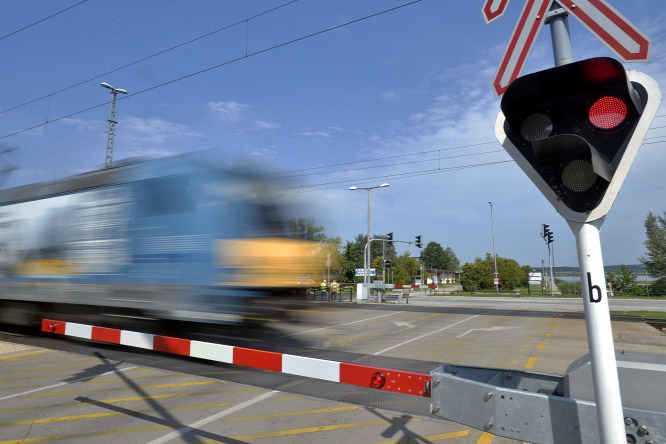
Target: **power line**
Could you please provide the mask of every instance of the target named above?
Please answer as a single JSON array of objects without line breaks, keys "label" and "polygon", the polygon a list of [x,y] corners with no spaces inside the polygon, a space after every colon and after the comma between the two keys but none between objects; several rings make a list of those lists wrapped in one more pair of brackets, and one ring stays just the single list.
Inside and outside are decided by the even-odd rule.
[{"label": "power line", "polygon": [[[285,188],[287,190],[299,190],[297,191],[287,191],[290,193],[300,193],[345,187],[352,182],[362,184],[378,180],[395,180],[431,174],[441,173],[464,169],[514,162],[512,160],[508,160],[482,163],[463,165],[452,167],[437,169],[431,169],[405,173],[391,174],[369,177],[365,177],[361,179],[348,179],[340,181],[336,181],[314,184],[298,187]],[[321,187],[315,189],[314,187]]]},{"label": "power line", "polygon": [[[404,157],[426,154],[430,154],[444,150],[438,150],[410,153],[366,160],[361,160],[354,162],[349,162],[325,166],[306,168],[284,172],[272,173],[268,173],[263,176],[270,176],[281,175],[278,179],[284,179],[298,177],[326,174],[333,174],[341,172],[346,172],[358,170],[365,170],[375,168],[379,168],[412,164],[433,161],[464,157],[501,152],[505,150],[496,150],[442,157],[438,157],[388,164],[365,166],[354,168],[341,169],[328,171],[307,173],[303,174],[304,171],[320,169],[337,166],[343,166],[352,164],[356,165],[360,163],[374,162],[393,158]],[[468,147],[466,146],[461,146],[446,149],[458,149]],[[281,176],[286,173],[297,173],[287,176]]]},{"label": "power line", "polygon": [[78,3],[57,12],[33,23],[17,30],[3,36],[0,36],[0,40],[2,40],[34,26],[56,16],[67,11],[88,1],[89,0],[83,0]]},{"label": "power line", "polygon": [[[306,39],[310,38],[332,31],[375,17],[421,2],[423,0],[413,0],[413,1],[391,8],[375,13],[338,25],[285,42],[273,46],[244,56],[229,60],[225,62],[200,70],[142,90],[119,99],[117,101],[125,100],[156,89],[211,71],[254,56],[258,55],[299,42]],[[106,102],[101,104],[89,107],[73,113],[53,119],[37,125],[10,133],[0,137],[0,139],[4,139],[16,135],[68,118],[78,115],[106,105],[110,102]],[[50,96],[50,95],[42,97],[42,99]]]},{"label": "power line", "polygon": [[298,1],[300,0],[293,0],[286,3],[226,26],[199,36],[192,39],[150,55],[103,73],[55,91],[38,98],[36,98],[21,104],[0,111],[0,114],[11,111],[50,97],[53,95],[72,89],[81,85],[108,75],[164,54],[215,34],[247,22],[251,20],[279,9]]}]

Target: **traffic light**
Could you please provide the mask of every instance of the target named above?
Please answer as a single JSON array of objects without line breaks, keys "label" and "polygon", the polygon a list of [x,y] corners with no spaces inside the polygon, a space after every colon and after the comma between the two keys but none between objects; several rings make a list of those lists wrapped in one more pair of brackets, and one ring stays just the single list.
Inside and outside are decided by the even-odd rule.
[{"label": "traffic light", "polygon": [[553,233],[551,232],[549,232],[547,236],[547,243],[549,244],[553,242]]},{"label": "traffic light", "polygon": [[389,233],[386,236],[387,243],[390,245],[393,245],[393,232]]},{"label": "traffic light", "polygon": [[422,248],[421,237],[421,235],[417,235],[419,236],[416,236],[416,240],[415,244],[417,248]]},{"label": "traffic light", "polygon": [[523,76],[512,81],[502,99],[501,110],[496,123],[496,136],[511,156],[554,206],[566,219],[579,222],[595,220],[607,214],[611,207],[660,104],[661,94],[655,81],[646,75],[635,71],[627,73],[617,60],[602,57],[584,60]]},{"label": "traffic light", "polygon": [[550,232],[548,224],[542,224],[543,229],[542,230],[542,237],[545,238],[546,238],[549,232]]},{"label": "traffic light", "polygon": [[392,264],[390,260],[386,260],[384,266],[384,268],[391,268]]}]

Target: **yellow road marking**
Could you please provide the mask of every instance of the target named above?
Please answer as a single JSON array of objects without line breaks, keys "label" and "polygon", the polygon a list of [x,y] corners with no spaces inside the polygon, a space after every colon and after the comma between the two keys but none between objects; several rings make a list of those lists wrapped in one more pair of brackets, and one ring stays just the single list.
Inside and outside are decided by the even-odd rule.
[{"label": "yellow road marking", "polygon": [[81,433],[44,437],[26,438],[22,439],[6,441],[0,441],[0,444],[28,444],[61,440],[71,440],[79,438],[97,437],[128,433],[147,431],[169,428],[175,428],[180,425],[176,423],[175,424],[161,425],[112,430],[109,431]]},{"label": "yellow road marking", "polygon": [[530,369],[533,368],[534,364],[536,363],[537,359],[536,357],[530,357],[526,365],[525,366],[526,369]]},{"label": "yellow road marking", "polygon": [[53,353],[56,351],[54,350],[44,350],[42,351],[32,352],[16,355],[0,358],[0,361],[7,361],[20,360],[27,359],[23,357],[29,356],[33,356],[48,353]]},{"label": "yellow road marking", "polygon": [[539,350],[543,350],[545,348],[546,344],[547,343],[540,343],[537,347],[536,349]]},{"label": "yellow road marking", "polygon": [[[413,347],[412,350],[421,352],[432,351],[460,350],[479,349],[485,349],[494,347],[490,345],[483,346],[479,346],[465,347],[458,347],[430,348],[420,349],[420,347]],[[510,344],[513,346],[532,346],[534,345],[533,341],[528,343]]]},{"label": "yellow road marking", "polygon": [[492,441],[494,437],[495,436],[486,432],[483,432],[478,440],[476,444],[490,444]]},{"label": "yellow road marking", "polygon": [[343,406],[345,407],[328,408],[309,410],[290,412],[272,414],[249,416],[238,417],[230,418],[226,419],[225,422],[233,422],[250,420],[257,419],[262,419],[283,417],[309,414],[322,413],[342,411],[355,410],[359,408],[355,406]]},{"label": "yellow road marking", "polygon": [[414,358],[430,357],[441,356],[449,356],[466,355],[484,353],[501,353],[508,352],[525,351],[529,351],[531,348],[522,348],[518,349],[496,350],[486,352],[481,351],[477,352],[455,353],[446,353],[432,354],[418,355],[406,354],[407,357]]},{"label": "yellow road marking", "polygon": [[[44,423],[49,423],[81,419],[86,419],[127,415],[127,412],[105,412],[103,413],[77,415],[73,415],[61,417],[56,417],[39,419],[35,419],[10,423],[0,424],[0,427],[7,427],[21,425],[28,425]],[[231,402],[224,402],[222,403],[218,403],[199,405],[174,407],[162,410],[172,411],[185,410],[228,406]],[[132,410],[133,413],[153,413],[159,410],[156,409],[146,409],[142,410]],[[101,401],[91,401],[91,404],[96,404]]]},{"label": "yellow road marking", "polygon": [[557,326],[556,322],[555,324],[554,322],[552,325],[551,323],[551,328],[556,328]]},{"label": "yellow road marking", "polygon": [[521,355],[499,356],[477,358],[455,359],[447,360],[447,362],[469,361],[484,360],[500,359],[511,358],[522,358],[526,356],[522,354]]},{"label": "yellow road marking", "polygon": [[[314,433],[326,431],[346,429],[371,426],[384,426],[388,424],[392,424],[421,421],[421,419],[409,417],[401,417],[388,420],[381,420],[331,425],[278,431],[252,434],[237,436],[231,438],[238,440],[249,440],[256,439],[277,437],[297,435],[308,433]],[[206,440],[204,442],[212,443],[218,441]]]},{"label": "yellow road marking", "polygon": [[[43,394],[22,396],[21,398],[34,398],[58,396],[72,395],[99,392],[111,391],[134,390],[132,387],[116,387],[112,388],[98,389],[84,390]],[[173,384],[163,384],[143,386],[139,386],[140,389],[161,388],[179,387],[196,385],[213,384],[227,384],[223,381],[203,381],[201,382],[175,383]]]},{"label": "yellow road marking", "polygon": [[441,440],[468,436],[469,430],[464,431],[452,432],[434,435],[424,436],[419,435],[402,438],[397,440],[393,440],[377,442],[370,444],[411,444],[417,442],[429,442]]},{"label": "yellow road marking", "polygon": [[545,335],[546,338],[550,338],[552,335],[552,333],[550,332]]},{"label": "yellow road marking", "polygon": [[[91,404],[118,402],[138,400],[154,399],[172,397],[181,397],[205,394],[222,394],[239,393],[260,391],[260,389],[252,388],[246,389],[236,389],[228,390],[208,391],[204,393],[171,394],[131,398],[119,399],[106,399],[98,401],[90,401]],[[53,408],[57,408],[75,406],[81,406],[83,402],[70,402],[68,403],[63,403],[42,405],[27,407],[0,409],[0,413],[16,412],[37,410]]]},{"label": "yellow road marking", "polygon": [[[73,366],[71,367],[52,367],[33,369],[27,369],[8,371],[4,371],[0,372],[0,374],[22,373],[29,372],[48,372],[58,370],[71,370],[88,369],[90,366]],[[112,366],[108,367],[116,368]]]}]

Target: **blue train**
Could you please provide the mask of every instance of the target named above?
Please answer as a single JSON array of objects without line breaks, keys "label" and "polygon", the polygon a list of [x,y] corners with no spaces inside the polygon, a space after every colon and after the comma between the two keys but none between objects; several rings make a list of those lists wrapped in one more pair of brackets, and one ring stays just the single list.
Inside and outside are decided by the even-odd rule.
[{"label": "blue train", "polygon": [[133,162],[111,168],[86,173],[51,182],[32,184],[0,191],[0,322],[38,326],[41,317],[91,313],[231,324],[275,318],[280,304],[264,303],[303,294],[299,289],[299,278],[316,272],[308,268],[315,248],[311,243],[286,238],[286,225],[267,185],[256,176],[219,167],[213,167],[199,156],[189,155]]}]

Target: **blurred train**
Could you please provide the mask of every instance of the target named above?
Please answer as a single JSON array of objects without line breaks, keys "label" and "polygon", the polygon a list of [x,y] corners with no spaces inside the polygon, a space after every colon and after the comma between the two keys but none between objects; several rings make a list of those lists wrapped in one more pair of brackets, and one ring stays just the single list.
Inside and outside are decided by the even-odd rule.
[{"label": "blurred train", "polygon": [[311,267],[314,244],[288,238],[280,207],[273,200],[270,187],[255,175],[213,166],[200,156],[187,155],[159,159],[138,161],[45,183],[37,183],[0,191],[0,322],[38,326],[42,317],[55,316],[59,318],[97,314],[114,316],[232,324],[276,318],[282,306],[276,301],[289,301],[304,294],[302,277],[315,272]]}]

